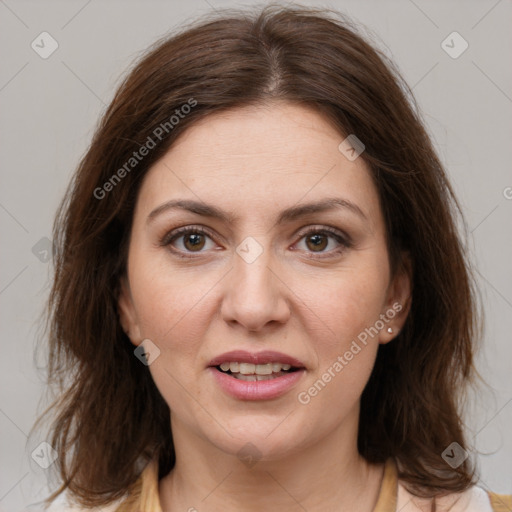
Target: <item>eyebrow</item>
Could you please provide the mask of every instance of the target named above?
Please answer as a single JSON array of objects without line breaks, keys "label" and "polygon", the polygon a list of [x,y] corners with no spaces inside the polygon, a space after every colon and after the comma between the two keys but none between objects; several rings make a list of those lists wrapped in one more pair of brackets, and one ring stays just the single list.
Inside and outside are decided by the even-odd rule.
[{"label": "eyebrow", "polygon": [[[327,198],[317,202],[313,202],[291,207],[284,210],[279,214],[276,222],[279,223],[289,222],[313,213],[319,213],[338,209],[345,209],[357,215],[363,219],[369,220],[361,208],[351,201],[341,198]],[[147,221],[148,223],[164,212],[177,209],[191,212],[203,216],[220,220],[226,223],[234,224],[238,217],[229,212],[226,212],[212,205],[193,200],[171,200],[162,204],[153,210],[148,216]]]}]

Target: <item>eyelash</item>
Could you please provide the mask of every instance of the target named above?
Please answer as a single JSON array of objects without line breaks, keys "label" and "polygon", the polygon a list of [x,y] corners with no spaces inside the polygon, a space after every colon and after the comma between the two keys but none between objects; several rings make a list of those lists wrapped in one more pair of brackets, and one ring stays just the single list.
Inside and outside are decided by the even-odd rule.
[{"label": "eyelash", "polygon": [[[319,253],[311,252],[311,258],[322,259],[330,257],[340,254],[345,250],[352,247],[353,245],[349,237],[335,229],[324,225],[322,228],[315,227],[309,228],[300,234],[300,240],[309,236],[316,234],[328,235],[334,238],[341,246],[326,253],[320,252]],[[208,230],[201,226],[186,226],[172,231],[166,234],[160,241],[160,245],[165,247],[170,246],[170,250],[179,257],[189,259],[196,258],[199,256],[189,255],[195,253],[184,253],[183,251],[172,248],[172,243],[179,238],[189,234],[200,234],[205,235],[212,239],[214,238],[213,234]],[[321,256],[321,254],[327,254],[327,256]]]}]

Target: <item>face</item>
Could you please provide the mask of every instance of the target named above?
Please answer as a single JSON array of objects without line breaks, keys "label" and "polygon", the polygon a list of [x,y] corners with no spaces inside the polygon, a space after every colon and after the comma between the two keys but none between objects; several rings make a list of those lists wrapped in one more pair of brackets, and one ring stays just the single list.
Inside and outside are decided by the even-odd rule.
[{"label": "face", "polygon": [[360,396],[370,376],[379,344],[392,341],[406,318],[409,281],[405,272],[391,277],[384,222],[376,189],[363,158],[349,159],[338,148],[344,137],[317,112],[287,102],[264,107],[250,107],[212,115],[189,128],[161,160],[150,169],[143,181],[137,201],[129,248],[127,271],[119,301],[120,320],[135,346],[143,342],[152,361],[148,368],[160,392],[170,407],[173,435],[185,429],[199,440],[226,453],[235,454],[250,441],[265,459],[277,458],[299,451],[343,428],[352,433],[357,422]]}]

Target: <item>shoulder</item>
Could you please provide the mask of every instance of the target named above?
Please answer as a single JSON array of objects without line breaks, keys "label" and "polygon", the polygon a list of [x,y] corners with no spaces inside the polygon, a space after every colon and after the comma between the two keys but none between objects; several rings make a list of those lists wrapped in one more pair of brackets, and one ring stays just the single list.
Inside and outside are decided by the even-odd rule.
[{"label": "shoulder", "polygon": [[[54,501],[44,512],[91,512],[91,508],[80,507],[79,505],[73,504],[71,502],[68,498],[61,496]],[[115,512],[119,507],[121,503],[121,499],[107,506],[99,507],[92,509],[95,512]]]},{"label": "shoulder", "polygon": [[[85,508],[75,505],[65,505],[59,504],[61,505],[52,505],[44,512],[91,512],[91,509],[91,508]],[[121,503],[117,503],[102,507],[97,507],[93,509],[94,512],[115,512],[120,508]]]},{"label": "shoulder", "polygon": [[435,508],[432,508],[432,500],[419,498],[411,494],[400,483],[398,484],[397,509],[401,512],[429,512],[432,510],[439,512],[447,511],[452,512],[512,512],[512,495],[500,494],[489,492],[478,486],[473,486],[461,493],[454,493],[436,499],[435,504]]},{"label": "shoulder", "polygon": [[[155,461],[151,461],[142,472],[140,476],[131,488],[127,492],[124,497],[109,504],[101,507],[92,508],[93,512],[140,512],[142,509],[145,512],[162,512],[159,502],[158,487],[158,463]],[[66,496],[60,495],[45,512],[91,512],[91,508],[83,508],[77,505],[73,505]]]}]

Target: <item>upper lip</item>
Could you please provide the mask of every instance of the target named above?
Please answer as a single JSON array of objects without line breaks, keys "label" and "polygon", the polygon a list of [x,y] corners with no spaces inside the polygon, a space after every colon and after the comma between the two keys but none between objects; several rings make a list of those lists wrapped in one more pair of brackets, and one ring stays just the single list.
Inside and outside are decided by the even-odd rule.
[{"label": "upper lip", "polygon": [[214,367],[226,362],[237,362],[257,364],[278,363],[288,364],[297,368],[303,368],[304,364],[299,360],[291,356],[275,351],[261,351],[256,353],[252,353],[244,350],[235,350],[233,351],[227,352],[213,358],[208,364],[209,367]]}]

